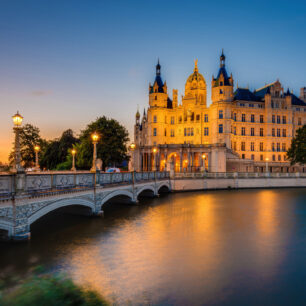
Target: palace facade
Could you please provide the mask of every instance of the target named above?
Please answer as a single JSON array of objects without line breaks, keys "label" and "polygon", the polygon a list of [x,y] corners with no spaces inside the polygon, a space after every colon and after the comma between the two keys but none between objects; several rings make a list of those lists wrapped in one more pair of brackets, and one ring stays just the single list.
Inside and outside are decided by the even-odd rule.
[{"label": "palace facade", "polygon": [[228,74],[225,65],[225,56],[222,51],[220,58],[220,66],[217,76],[211,78],[211,105],[207,107],[207,97],[206,80],[198,69],[196,60],[193,73],[188,77],[185,86],[185,93],[180,102],[178,96],[178,90],[172,89],[172,99],[170,99],[166,82],[162,80],[160,63],[156,64],[156,75],[153,85],[149,84],[149,106],[141,118],[139,111],[137,111],[134,132],[135,149],[133,153],[133,168],[138,171],[149,170],[169,170],[172,164],[174,171],[245,172],[263,172],[267,170],[277,172],[306,171],[300,166],[290,167],[290,163],[286,159],[286,152],[297,129],[306,123],[306,87],[302,88],[299,97],[284,89],[278,80],[252,92],[246,88],[238,88],[234,91],[234,83],[233,76]]}]

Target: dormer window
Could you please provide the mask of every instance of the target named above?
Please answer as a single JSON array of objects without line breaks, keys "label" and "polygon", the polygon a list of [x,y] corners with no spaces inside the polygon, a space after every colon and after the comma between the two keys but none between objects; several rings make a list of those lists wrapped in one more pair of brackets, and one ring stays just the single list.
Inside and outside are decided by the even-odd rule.
[{"label": "dormer window", "polygon": [[223,86],[223,82],[221,80],[220,85],[221,86]]},{"label": "dormer window", "polygon": [[220,88],[220,94],[223,94],[223,92]]}]

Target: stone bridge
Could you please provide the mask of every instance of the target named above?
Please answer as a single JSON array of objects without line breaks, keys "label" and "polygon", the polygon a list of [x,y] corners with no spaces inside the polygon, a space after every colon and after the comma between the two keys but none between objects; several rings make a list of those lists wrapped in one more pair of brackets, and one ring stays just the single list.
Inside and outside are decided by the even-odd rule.
[{"label": "stone bridge", "polygon": [[3,238],[21,240],[30,238],[30,232],[31,224],[43,216],[54,210],[65,207],[85,212],[89,215],[103,215],[103,206],[107,203],[114,201],[119,201],[123,203],[138,203],[138,199],[143,196],[147,196],[152,197],[157,196],[161,192],[170,192],[171,186],[169,172],[134,172],[112,173],[94,173],[77,171],[79,172],[45,172],[21,174],[0,174],[0,233]]}]

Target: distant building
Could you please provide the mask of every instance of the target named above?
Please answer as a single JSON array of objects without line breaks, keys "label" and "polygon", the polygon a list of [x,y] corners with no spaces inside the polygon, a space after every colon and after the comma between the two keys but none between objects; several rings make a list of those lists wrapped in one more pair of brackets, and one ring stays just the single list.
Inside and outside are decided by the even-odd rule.
[{"label": "distant building", "polygon": [[138,110],[136,114],[136,122],[134,130],[134,139],[136,146],[133,163],[136,170],[169,169],[172,161],[175,171],[199,171],[204,169],[213,172],[246,172],[251,171],[260,172],[265,171],[267,161],[270,171],[284,172],[293,171],[303,171],[305,169],[292,168],[286,158],[286,152],[297,129],[306,123],[306,87],[302,88],[298,97],[288,90],[286,92],[278,80],[252,92],[247,88],[238,88],[234,91],[234,83],[233,76],[228,74],[225,67],[225,56],[222,51],[220,58],[220,67],[216,77],[212,76],[211,85],[211,96],[212,104],[207,108],[207,97],[206,82],[203,75],[199,73],[196,60],[193,73],[188,77],[185,86],[185,93],[180,103],[178,97],[178,91],[174,89],[170,100],[166,83],[162,80],[160,63],[156,64],[156,76],[153,85],[149,84],[149,106],[141,118]]}]

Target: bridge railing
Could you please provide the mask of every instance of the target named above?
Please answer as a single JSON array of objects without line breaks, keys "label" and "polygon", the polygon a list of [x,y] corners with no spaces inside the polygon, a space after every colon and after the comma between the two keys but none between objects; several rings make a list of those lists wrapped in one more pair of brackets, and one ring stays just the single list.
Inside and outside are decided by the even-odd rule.
[{"label": "bridge railing", "polygon": [[137,182],[159,179],[165,179],[170,177],[169,172],[161,172],[157,171],[151,172],[132,172],[110,173],[99,172],[95,173],[87,172],[85,171],[71,172],[65,171],[67,172],[39,172],[27,173],[24,175],[19,176],[15,174],[0,174],[0,199],[6,199],[11,197],[16,192],[17,186],[22,186],[22,192],[24,195],[29,194],[47,193],[51,191],[54,192],[58,192],[70,190],[79,190],[91,188],[95,186],[101,186],[121,184],[131,184]]}]

